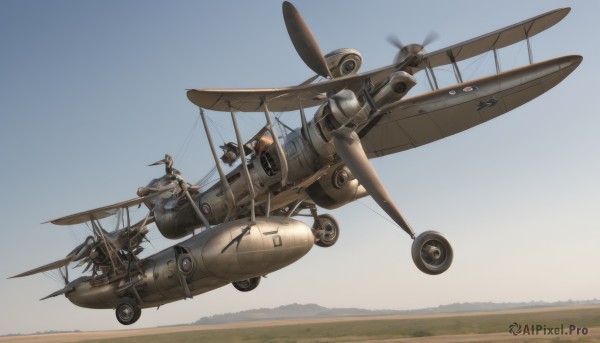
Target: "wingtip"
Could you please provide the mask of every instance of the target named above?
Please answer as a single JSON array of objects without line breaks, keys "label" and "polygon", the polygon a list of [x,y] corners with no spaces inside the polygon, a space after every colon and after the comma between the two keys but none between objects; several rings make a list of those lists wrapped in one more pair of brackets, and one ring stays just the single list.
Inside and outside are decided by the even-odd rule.
[{"label": "wingtip", "polygon": [[294,6],[291,2],[287,1],[283,1],[282,4],[282,9],[285,10],[287,8],[294,7]]}]

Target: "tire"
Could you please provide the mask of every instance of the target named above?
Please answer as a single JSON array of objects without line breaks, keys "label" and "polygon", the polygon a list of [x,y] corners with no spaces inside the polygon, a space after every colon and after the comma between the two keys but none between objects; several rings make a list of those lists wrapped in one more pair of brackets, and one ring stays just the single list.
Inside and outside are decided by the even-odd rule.
[{"label": "tire", "polygon": [[411,252],[413,260],[418,269],[427,274],[432,275],[437,275],[446,271],[451,265],[453,258],[453,250],[448,240],[440,233],[436,231],[426,231],[416,237],[412,245]]},{"label": "tire", "polygon": [[140,318],[141,314],[141,310],[137,304],[133,299],[129,298],[122,298],[117,306],[115,310],[115,314],[119,322],[123,325],[130,325],[136,322]]},{"label": "tire", "polygon": [[[334,217],[328,214],[325,214],[317,216],[323,229],[324,233],[315,243],[318,247],[325,247],[325,248],[333,246],[338,240],[340,231],[339,226],[337,222]],[[313,225],[313,230],[318,230],[318,226],[315,222]]]}]

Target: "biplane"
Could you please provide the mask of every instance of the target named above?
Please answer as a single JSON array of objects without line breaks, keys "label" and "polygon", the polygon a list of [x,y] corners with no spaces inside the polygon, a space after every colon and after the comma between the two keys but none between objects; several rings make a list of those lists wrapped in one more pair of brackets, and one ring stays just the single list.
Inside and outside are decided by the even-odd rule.
[{"label": "biplane", "polygon": [[[188,99],[198,107],[219,178],[218,182],[206,188],[187,182],[169,155],[151,165],[164,165],[165,174],[137,190],[137,197],[112,205],[52,220],[55,225],[87,224],[93,233],[62,259],[15,276],[20,277],[59,269],[66,286],[44,298],[63,295],[78,306],[98,309],[113,308],[119,322],[128,325],[138,321],[142,308],[156,307],[231,284],[240,291],[251,291],[257,287],[262,277],[291,264],[307,254],[313,246],[330,247],[338,240],[340,229],[333,215],[317,213],[319,209],[331,210],[370,195],[392,220],[412,238],[411,256],[418,269],[432,275],[443,273],[452,263],[453,251],[448,239],[437,231],[427,231],[417,234],[399,210],[369,160],[421,146],[455,134],[493,119],[539,96],[559,83],[579,66],[582,56],[571,55],[534,63],[529,39],[558,23],[570,12],[569,8],[558,9],[478,37],[429,53],[423,48],[436,37],[432,34],[421,44],[403,45],[397,37],[389,39],[399,50],[390,66],[359,74],[363,56],[358,51],[346,48],[323,54],[312,32],[294,5],[286,1],[282,5],[284,21],[292,43],[300,57],[316,75],[296,86],[281,88],[245,89],[192,89],[187,92]],[[237,141],[223,144],[219,154],[207,125],[206,110],[229,113]],[[457,63],[487,53],[493,54],[497,73],[477,80],[464,80]],[[528,45],[529,65],[503,72],[499,62],[498,50],[523,41]],[[189,238],[150,256],[140,257],[150,225],[155,225],[164,237],[170,239]],[[266,124],[249,140],[242,139],[236,117],[238,112],[263,112]],[[288,130],[285,136],[278,135],[272,122],[272,112],[298,111],[302,127]],[[441,89],[434,69],[442,66],[451,66],[457,83]],[[417,84],[416,73],[424,73],[431,92],[407,98],[407,93]],[[143,205],[149,210],[140,221],[132,222],[130,208]],[[68,267],[72,264],[83,267],[83,276],[69,282]],[[119,225],[110,232],[101,221],[114,217]],[[302,215],[313,217],[312,227],[295,218]],[[314,108],[314,117],[308,121],[304,109]],[[229,165],[231,170],[225,174],[224,165]]]}]

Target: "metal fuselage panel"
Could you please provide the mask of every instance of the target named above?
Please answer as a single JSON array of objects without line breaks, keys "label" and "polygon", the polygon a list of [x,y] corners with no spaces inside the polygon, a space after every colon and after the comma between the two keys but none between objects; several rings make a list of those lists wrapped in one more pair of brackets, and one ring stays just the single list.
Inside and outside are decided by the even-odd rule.
[{"label": "metal fuselage panel", "polygon": [[[254,224],[245,219],[230,222],[216,226],[147,258],[148,262],[143,267],[142,273],[132,279],[140,280],[133,285],[142,302],[140,307],[144,308],[157,306],[209,291],[233,282],[269,274],[293,263],[309,252],[314,243],[314,237],[310,228],[304,223],[294,219],[282,217],[257,218]],[[75,280],[70,284],[75,288],[65,296],[76,305],[89,308],[114,308],[122,296],[132,296],[132,288],[121,289],[126,285],[125,278],[113,283],[107,279],[86,277]],[[193,271],[184,273],[179,264],[179,258],[184,254],[192,258]]]}]

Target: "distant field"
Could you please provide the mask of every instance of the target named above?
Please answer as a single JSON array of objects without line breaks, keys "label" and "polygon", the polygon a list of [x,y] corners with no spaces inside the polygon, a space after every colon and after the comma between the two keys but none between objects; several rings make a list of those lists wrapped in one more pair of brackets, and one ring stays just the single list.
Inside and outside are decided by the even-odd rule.
[{"label": "distant field", "polygon": [[[403,341],[460,342],[519,342],[532,339],[538,342],[571,341],[600,342],[600,307],[588,307],[541,309],[483,313],[423,315],[409,315],[349,318],[310,319],[287,321],[276,321],[148,329],[144,330],[136,330],[11,337],[10,341],[69,342],[138,342],[142,343],[165,342],[173,343],[178,342],[242,342],[246,343],[263,342],[281,343],[286,342],[399,342]],[[548,327],[559,327],[563,323],[567,332],[569,323],[581,328],[587,328],[587,335],[544,335],[514,336],[508,332],[509,325],[514,322],[524,325],[539,324]]]}]

